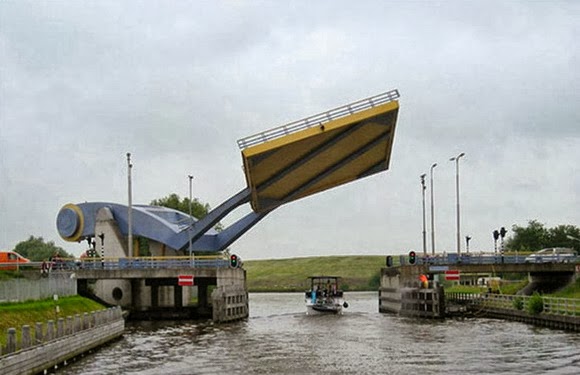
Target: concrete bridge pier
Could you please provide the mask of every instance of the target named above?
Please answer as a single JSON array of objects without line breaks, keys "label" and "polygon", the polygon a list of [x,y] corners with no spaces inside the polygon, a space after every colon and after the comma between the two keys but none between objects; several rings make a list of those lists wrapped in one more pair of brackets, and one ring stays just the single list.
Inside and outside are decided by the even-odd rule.
[{"label": "concrete bridge pier", "polygon": [[209,292],[210,286],[217,286],[217,280],[214,278],[201,278],[196,280],[197,290],[197,309],[200,316],[208,317],[212,316],[212,308],[211,297]]},{"label": "concrete bridge pier", "polygon": [[[189,319],[217,317],[217,321],[227,321],[248,318],[248,298],[245,269],[239,268],[221,267],[170,269],[159,268],[119,269],[81,269],[76,272],[80,293],[111,306],[119,306],[130,312],[130,318],[147,320],[154,319]],[[194,286],[182,286],[178,284],[179,275],[190,275],[194,277]],[[213,311],[225,311],[216,316]],[[216,289],[221,293],[217,298]]]},{"label": "concrete bridge pier", "polygon": [[443,287],[436,287],[432,285],[425,287],[419,282],[419,275],[423,274],[427,274],[428,269],[423,266],[418,266],[408,267],[393,268],[389,267],[381,269],[381,276],[379,292],[379,312],[386,313],[393,313],[405,316],[410,316],[426,318],[443,318],[445,315],[445,304],[444,291]]}]

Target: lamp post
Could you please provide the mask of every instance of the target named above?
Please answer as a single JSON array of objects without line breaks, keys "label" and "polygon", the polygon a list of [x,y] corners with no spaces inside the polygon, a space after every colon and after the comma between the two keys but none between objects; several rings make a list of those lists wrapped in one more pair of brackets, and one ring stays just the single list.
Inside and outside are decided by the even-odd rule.
[{"label": "lamp post", "polygon": [[457,254],[460,255],[461,251],[461,247],[460,224],[460,210],[459,187],[459,159],[466,155],[462,151],[458,156],[450,158],[450,161],[455,161],[456,167],[456,210],[457,244]]},{"label": "lamp post", "polygon": [[422,191],[422,215],[423,233],[422,231],[423,239],[423,252],[425,256],[427,255],[426,240],[426,233],[425,212],[425,192],[426,188],[425,181],[426,174],[422,174],[420,177],[421,181]]},{"label": "lamp post", "polygon": [[435,255],[435,238],[434,217],[434,201],[433,180],[433,171],[434,169],[437,165],[437,163],[433,163],[430,169],[430,196],[431,202],[430,200],[431,222],[431,241],[432,255]]},{"label": "lamp post", "polygon": [[131,172],[132,168],[131,157],[131,153],[127,153],[126,156],[127,156],[128,176],[128,256],[136,256],[133,253],[133,246],[132,223],[132,189]]},{"label": "lamp post", "polygon": [[192,252],[192,243],[191,232],[191,228],[193,224],[192,209],[192,185],[193,175],[188,175],[189,181],[189,212],[191,223],[191,224],[188,229],[189,239],[189,254],[191,260]]}]

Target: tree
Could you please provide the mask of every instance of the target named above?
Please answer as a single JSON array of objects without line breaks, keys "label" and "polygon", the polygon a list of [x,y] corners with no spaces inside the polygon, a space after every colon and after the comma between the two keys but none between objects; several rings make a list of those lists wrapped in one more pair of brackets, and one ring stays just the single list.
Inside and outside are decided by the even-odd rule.
[{"label": "tree", "polygon": [[506,248],[510,250],[523,251],[535,251],[546,247],[548,236],[548,231],[543,224],[535,220],[528,221],[528,227],[521,227],[517,225],[512,225],[512,230],[513,236],[509,237],[506,242]]},{"label": "tree", "polygon": [[[189,206],[190,201],[189,198],[185,197],[182,200],[179,195],[175,193],[169,194],[169,196],[154,200],[150,202],[150,205],[161,206],[174,209],[182,212],[188,215],[190,211]],[[210,205],[206,203],[204,204],[200,202],[197,198],[193,198],[191,202],[192,210],[191,209],[192,215],[195,219],[200,219],[207,215],[211,210]],[[218,223],[215,228],[215,229],[219,231],[223,229],[222,223]]]},{"label": "tree", "polygon": [[575,248],[577,252],[580,248],[580,233],[580,228],[572,225],[561,225],[551,228],[546,228],[545,225],[535,220],[530,220],[527,227],[521,227],[517,225],[512,225],[512,231],[513,235],[506,240],[506,248],[513,251],[536,251],[544,248],[553,247],[564,247]]},{"label": "tree", "polygon": [[548,230],[550,242],[550,246],[555,247],[564,247],[573,248],[578,252],[580,249],[580,228],[572,225],[559,225]]},{"label": "tree", "polygon": [[14,251],[27,258],[33,261],[40,261],[47,260],[56,254],[62,258],[73,258],[74,256],[68,253],[63,249],[55,245],[53,241],[45,242],[42,237],[35,237],[31,235],[28,240],[20,242],[15,246]]}]

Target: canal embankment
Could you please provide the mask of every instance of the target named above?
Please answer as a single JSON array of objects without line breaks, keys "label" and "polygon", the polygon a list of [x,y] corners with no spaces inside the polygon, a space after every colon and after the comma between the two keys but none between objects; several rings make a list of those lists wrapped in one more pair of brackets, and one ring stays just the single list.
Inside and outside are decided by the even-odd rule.
[{"label": "canal embankment", "polygon": [[17,272],[4,278],[0,283],[0,373],[5,374],[34,374],[60,366],[80,356],[121,336],[125,328],[125,322],[120,308],[106,308],[93,300],[76,295],[76,280],[68,274],[54,274],[46,278],[35,277],[31,278],[22,277],[21,273]]},{"label": "canal embankment", "polygon": [[489,317],[522,322],[552,328],[580,332],[580,299],[542,296],[538,294],[532,296],[514,295],[506,295],[486,293],[446,293],[446,306],[465,306],[465,312],[477,317]]},{"label": "canal embankment", "polygon": [[119,307],[115,307],[72,316],[63,317],[43,323],[39,322],[32,327],[28,325],[21,326],[19,336],[15,327],[9,328],[6,332],[5,345],[0,345],[0,368],[5,375],[20,374],[36,374],[52,368],[55,368],[72,360],[81,355],[122,336],[125,329],[125,322],[122,311]]}]

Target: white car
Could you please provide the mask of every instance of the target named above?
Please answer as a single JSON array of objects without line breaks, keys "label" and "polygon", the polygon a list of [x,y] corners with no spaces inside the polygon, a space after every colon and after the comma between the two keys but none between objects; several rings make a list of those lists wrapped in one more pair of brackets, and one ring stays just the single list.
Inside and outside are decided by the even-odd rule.
[{"label": "white car", "polygon": [[548,248],[540,250],[537,252],[526,257],[524,262],[533,263],[551,263],[560,262],[565,263],[574,262],[577,257],[574,249],[570,248],[554,247],[556,248]]}]

